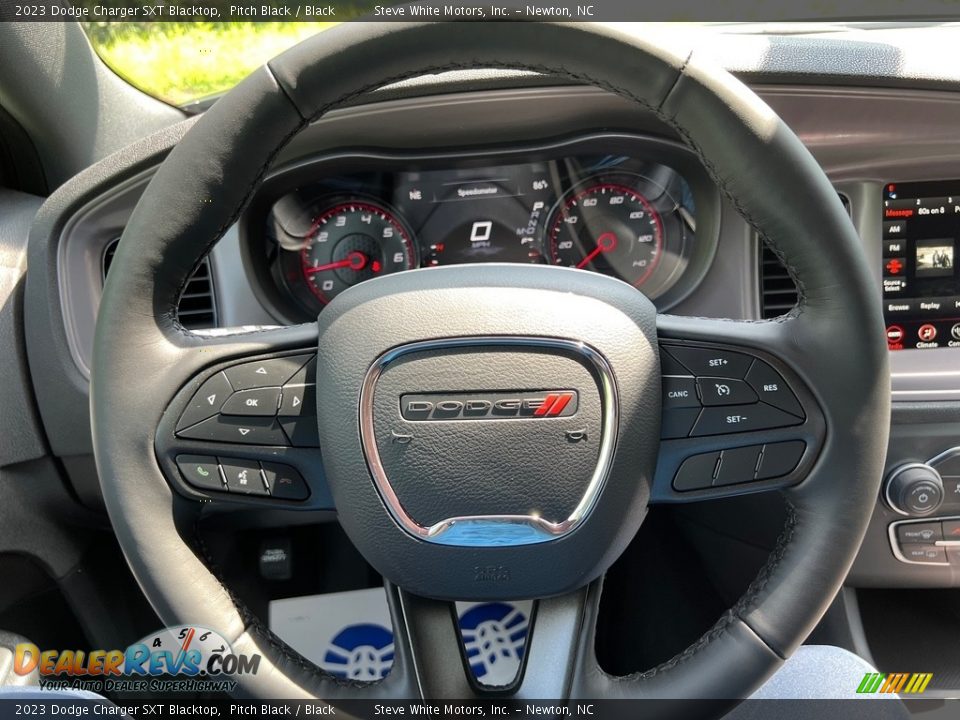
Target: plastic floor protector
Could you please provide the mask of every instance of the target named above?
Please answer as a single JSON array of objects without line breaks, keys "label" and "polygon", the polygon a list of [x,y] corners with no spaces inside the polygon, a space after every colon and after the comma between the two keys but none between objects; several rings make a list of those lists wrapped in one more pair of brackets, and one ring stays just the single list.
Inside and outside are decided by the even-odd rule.
[{"label": "plastic floor protector", "polygon": [[[384,677],[392,666],[394,654],[393,632],[383,587],[361,590],[297,597],[271,601],[269,607],[269,624],[272,631],[299,653],[323,669],[340,677],[361,680],[375,680]],[[497,686],[509,684],[517,675],[524,652],[532,601],[502,602],[457,602],[456,606],[465,653],[477,681],[484,685]]]}]

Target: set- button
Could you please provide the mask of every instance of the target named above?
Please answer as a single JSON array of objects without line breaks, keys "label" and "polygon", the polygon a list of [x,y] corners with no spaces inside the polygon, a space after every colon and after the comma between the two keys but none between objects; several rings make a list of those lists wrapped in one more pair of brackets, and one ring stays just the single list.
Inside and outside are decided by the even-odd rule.
[{"label": "set- button", "polygon": [[805,418],[801,405],[783,377],[772,367],[760,359],[744,353],[709,348],[663,345],[661,351],[662,391],[662,437],[666,439],[705,436],[761,430],[802,424]]},{"label": "set- button", "polygon": [[319,445],[317,429],[315,380],[316,368],[315,355],[305,354],[247,362],[229,367],[207,379],[194,395],[177,424],[176,436],[190,439],[251,445],[314,447]]}]

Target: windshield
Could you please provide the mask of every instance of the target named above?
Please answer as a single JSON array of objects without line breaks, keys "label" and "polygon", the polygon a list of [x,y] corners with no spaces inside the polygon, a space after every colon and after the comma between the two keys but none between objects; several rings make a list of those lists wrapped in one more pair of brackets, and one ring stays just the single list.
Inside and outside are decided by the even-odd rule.
[{"label": "windshield", "polygon": [[95,50],[109,67],[128,82],[149,94],[172,104],[181,106],[205,97],[223,93],[271,58],[308,37],[334,25],[329,22],[243,22],[227,23],[205,22],[84,22],[83,26]]},{"label": "windshield", "polygon": [[[81,22],[97,54],[122,78],[147,93],[174,105],[182,106],[224,93],[266,61],[310,36],[334,26],[336,22],[287,21],[183,22]],[[717,35],[811,35],[842,33],[849,37],[869,37],[873,42],[894,32],[901,41],[904,31],[932,26],[949,27],[948,23],[898,22],[848,22],[759,22],[755,23],[681,22],[657,23],[663,31]],[[338,17],[346,20],[355,19],[369,9],[365,0],[352,0],[346,12],[340,7]],[[615,23],[629,32],[631,28],[648,27],[651,23]]]}]

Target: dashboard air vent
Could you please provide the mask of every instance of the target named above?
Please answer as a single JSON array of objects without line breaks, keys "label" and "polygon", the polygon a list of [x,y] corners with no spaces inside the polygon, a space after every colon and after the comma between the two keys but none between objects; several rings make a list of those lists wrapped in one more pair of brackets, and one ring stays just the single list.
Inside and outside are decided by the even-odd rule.
[{"label": "dashboard air vent", "polygon": [[[789,312],[796,304],[798,300],[798,294],[796,286],[786,269],[768,246],[758,239],[759,255],[760,307],[762,319],[771,319]],[[843,194],[837,195],[849,215],[851,211],[849,199]]]},{"label": "dashboard air vent", "polygon": [[[214,286],[209,259],[205,257],[194,274],[187,283],[178,306],[178,317],[182,325],[188,329],[194,330],[215,328],[218,324]],[[102,258],[102,278],[105,280],[117,248],[119,238],[111,241],[104,250]]]}]

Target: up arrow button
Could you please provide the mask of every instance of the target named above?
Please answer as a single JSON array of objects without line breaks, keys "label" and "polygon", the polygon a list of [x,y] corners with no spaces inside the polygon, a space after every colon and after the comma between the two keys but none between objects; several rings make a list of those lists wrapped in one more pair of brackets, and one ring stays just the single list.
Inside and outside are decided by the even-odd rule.
[{"label": "up arrow button", "polygon": [[270,387],[280,387],[291,379],[313,356],[305,354],[299,355],[282,357],[244,363],[227,368],[224,372],[234,390],[241,390]]}]

